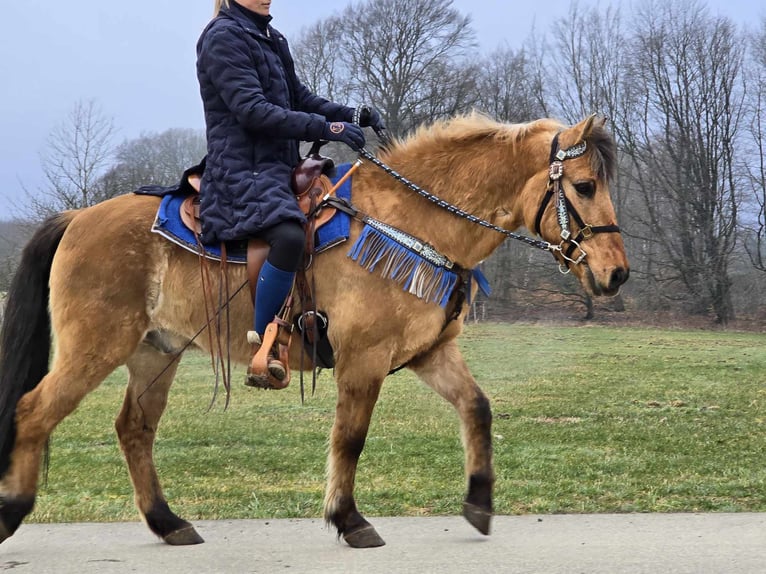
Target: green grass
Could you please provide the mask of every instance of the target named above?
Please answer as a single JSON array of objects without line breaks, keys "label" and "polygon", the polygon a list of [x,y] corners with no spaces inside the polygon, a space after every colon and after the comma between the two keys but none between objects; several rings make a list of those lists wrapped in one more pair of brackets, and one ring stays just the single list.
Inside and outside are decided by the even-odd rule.
[{"label": "green grass", "polygon": [[[766,511],[766,334],[621,328],[487,324],[468,327],[460,341],[472,371],[492,402],[496,475],[495,509],[498,514],[579,512]],[[296,379],[285,391],[260,391],[241,386],[242,370],[237,371],[231,406],[224,412],[221,399],[208,411],[213,386],[208,357],[192,353],[183,359],[160,430],[154,456],[171,508],[187,519],[294,517],[321,517],[327,441],[334,413],[335,388],[329,372],[321,374],[317,392],[301,406]],[[357,475],[356,499],[366,516],[458,514],[465,489],[458,421],[452,407],[406,372],[386,379]],[[41,490],[32,521],[111,521],[135,519],[131,485],[112,429],[124,388],[125,372],[115,373],[54,432],[49,482]]]}]

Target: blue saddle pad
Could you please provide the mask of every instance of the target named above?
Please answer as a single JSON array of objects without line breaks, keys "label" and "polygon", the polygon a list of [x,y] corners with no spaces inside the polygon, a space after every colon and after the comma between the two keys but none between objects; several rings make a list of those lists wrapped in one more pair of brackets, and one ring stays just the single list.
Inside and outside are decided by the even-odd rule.
[{"label": "blue saddle pad", "polygon": [[[186,196],[185,194],[168,194],[163,197],[151,230],[185,249],[198,254],[200,247],[194,232],[185,226],[180,217],[180,207]],[[350,218],[347,214],[339,211],[317,231],[316,252],[324,251],[347,240],[349,236]],[[231,244],[227,251],[227,261],[234,263],[246,263],[246,244],[239,241],[240,245]],[[221,252],[220,245],[203,245],[206,257],[217,260],[221,259]],[[349,201],[351,200],[351,177],[336,191],[336,195]],[[332,180],[334,184],[350,169],[351,164],[343,164],[336,167],[336,173]]]},{"label": "blue saddle pad", "polygon": [[[344,242],[349,238],[350,220],[350,215],[337,210],[334,215],[330,220],[317,230],[317,234],[315,252],[319,253]],[[335,192],[337,197],[351,202],[352,188],[352,181],[353,177],[349,177]],[[336,167],[335,177],[331,178],[334,184],[343,177],[351,168],[352,164],[343,164]]]}]

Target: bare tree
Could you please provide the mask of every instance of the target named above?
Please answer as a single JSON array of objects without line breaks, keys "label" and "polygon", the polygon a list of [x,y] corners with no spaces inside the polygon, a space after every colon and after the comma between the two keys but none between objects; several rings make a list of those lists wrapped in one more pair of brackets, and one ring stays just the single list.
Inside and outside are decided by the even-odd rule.
[{"label": "bare tree", "polygon": [[146,184],[169,185],[177,182],[184,170],[200,162],[206,152],[206,141],[204,132],[200,130],[172,128],[160,133],[143,134],[138,138],[125,141],[117,147],[114,156],[115,161],[111,168],[101,177],[100,184],[104,191],[109,197],[134,191],[139,187]]},{"label": "bare tree", "polygon": [[748,135],[749,139],[747,149],[745,165],[747,176],[746,184],[749,194],[747,205],[753,206],[754,210],[742,219],[745,230],[744,243],[749,258],[755,268],[766,273],[766,16],[761,21],[759,28],[753,36],[751,42],[751,53],[749,71],[750,89],[748,97],[749,115]]},{"label": "bare tree", "polygon": [[491,116],[501,121],[514,122],[527,122],[542,116],[546,113],[538,101],[533,82],[533,74],[532,63],[524,49],[515,50],[507,46],[497,48],[497,49],[481,59],[477,71],[477,90],[478,96],[477,107]]},{"label": "bare tree", "polygon": [[75,209],[92,205],[104,199],[103,191],[99,184],[99,179],[108,166],[112,152],[112,141],[115,134],[115,130],[112,120],[106,117],[94,101],[77,101],[65,121],[55,127],[49,135],[46,151],[42,154],[41,161],[46,184],[37,194],[28,193],[29,199],[26,216],[34,220],[40,220],[52,213],[67,209]]},{"label": "bare tree", "polygon": [[29,239],[34,227],[30,222],[19,220],[13,220],[9,221],[0,221],[0,297],[9,287],[17,266],[23,247]]},{"label": "bare tree", "polygon": [[527,318],[539,316],[568,309],[579,313],[583,311],[582,318],[588,320],[594,317],[594,302],[570,276],[559,273],[555,262],[549,253],[537,250],[518,242],[506,241],[485,264],[484,270],[493,290],[491,300],[486,303],[487,313],[493,320],[514,318],[521,315]]},{"label": "bare tree", "polygon": [[705,5],[695,0],[646,0],[638,9],[629,70],[634,100],[620,119],[622,151],[629,160],[631,169],[623,173],[623,178],[640,200],[640,208],[632,213],[632,219],[644,226],[637,234],[649,252],[656,255],[652,278],[662,289],[662,295],[683,298],[693,312],[704,313],[711,309],[719,323],[726,323],[734,318],[729,269],[735,244],[739,202],[735,150],[742,112],[741,78],[744,44],[729,18],[709,16]]},{"label": "bare tree", "polygon": [[[472,75],[464,75],[466,59],[475,45],[475,36],[469,16],[462,15],[452,7],[452,0],[369,0],[363,3],[351,6],[343,15],[344,27],[342,35],[343,53],[348,55],[351,74],[350,89],[359,102],[371,102],[381,110],[393,135],[401,135],[425,121],[430,121],[444,114],[470,107],[474,100],[473,91],[462,86],[461,82],[473,82]],[[434,107],[434,98],[437,94],[441,105]]]},{"label": "bare tree", "polygon": [[343,20],[337,17],[332,17],[318,22],[303,32],[292,48],[297,75],[309,88],[313,92],[334,101],[347,102],[351,101],[350,86],[350,71],[344,63],[346,59],[338,57],[342,52],[342,38],[344,27]]},{"label": "bare tree", "polygon": [[570,122],[575,122],[592,113],[599,113],[614,119],[621,101],[621,91],[624,83],[625,37],[623,32],[620,9],[609,6],[602,10],[597,7],[583,7],[575,0],[570,5],[568,14],[555,20],[552,26],[551,46],[547,51],[544,69],[545,77],[546,98],[555,113]]},{"label": "bare tree", "polygon": [[[30,196],[29,214],[27,218],[0,222],[0,293],[8,286],[18,263],[22,248],[38,224],[49,215],[64,209],[79,208],[122,194],[132,192],[142,185],[148,184],[169,185],[178,181],[183,171],[201,160],[206,151],[205,135],[202,130],[182,129],[170,129],[158,134],[145,134],[133,140],[126,140],[116,148],[113,157],[105,153],[106,140],[80,134],[112,133],[110,129],[100,133],[92,126],[104,120],[92,109],[79,107],[70,117],[70,123],[59,126],[54,133],[59,155],[44,166],[51,171],[55,164],[67,177],[50,175],[47,179],[57,181],[40,197]],[[83,170],[80,179],[75,178],[78,169]],[[79,196],[73,193],[72,188],[81,191]],[[75,168],[78,161],[82,163],[83,168]],[[73,131],[65,129],[65,125]]]},{"label": "bare tree", "polygon": [[[593,113],[598,113],[614,120],[623,101],[622,94],[625,81],[624,62],[626,57],[625,40],[619,8],[608,6],[603,10],[596,7],[585,7],[575,0],[571,4],[567,15],[560,17],[553,22],[548,43],[542,42],[542,57],[535,61],[538,89],[549,110],[566,121],[574,123]],[[611,189],[612,199],[619,218],[623,215],[623,194],[619,180],[612,183]],[[589,317],[593,315],[594,303],[588,295],[577,290],[577,283],[573,282],[572,297],[584,298]],[[624,307],[622,296],[618,294],[615,307],[621,311]]]}]

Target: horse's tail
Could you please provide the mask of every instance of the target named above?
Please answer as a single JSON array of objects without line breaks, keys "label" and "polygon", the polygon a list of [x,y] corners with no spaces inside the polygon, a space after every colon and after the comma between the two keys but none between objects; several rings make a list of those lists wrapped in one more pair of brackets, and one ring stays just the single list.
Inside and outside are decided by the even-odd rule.
[{"label": "horse's tail", "polygon": [[23,394],[35,388],[48,371],[51,342],[51,324],[48,310],[49,290],[49,278],[54,255],[67,227],[77,212],[67,211],[53,216],[44,221],[23,250],[20,262],[7,294],[4,317],[0,334],[0,478],[7,472],[15,440],[16,430],[15,422],[16,406]]}]

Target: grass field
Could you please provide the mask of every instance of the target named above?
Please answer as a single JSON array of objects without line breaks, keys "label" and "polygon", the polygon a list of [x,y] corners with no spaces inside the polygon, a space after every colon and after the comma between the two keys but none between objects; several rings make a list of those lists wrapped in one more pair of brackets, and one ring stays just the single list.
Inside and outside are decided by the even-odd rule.
[{"label": "grass field", "polygon": [[[766,338],[765,334],[554,325],[484,324],[468,326],[460,341],[476,379],[492,400],[496,475],[495,511],[500,514],[539,513],[706,511],[766,511]],[[294,517],[321,517],[327,439],[333,418],[336,391],[329,371],[321,375],[316,394],[301,405],[296,379],[286,391],[261,391],[240,385],[244,370],[238,370],[230,408],[224,412],[222,398],[208,411],[213,389],[209,358],[194,352],[183,359],[160,430],[155,458],[171,508],[187,519]],[[367,516],[459,514],[465,487],[457,417],[449,405],[405,371],[387,379],[377,407],[357,478],[356,496],[361,512]],[[121,404],[126,373],[118,370],[54,432],[48,484],[41,489],[32,521],[115,521],[136,519],[127,471],[117,445],[113,422]]]}]

